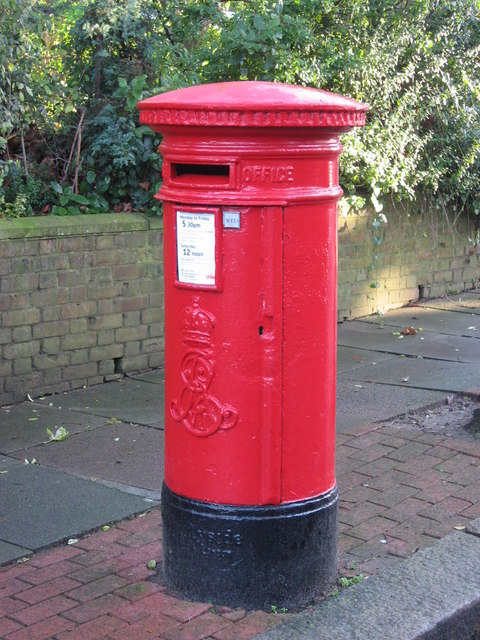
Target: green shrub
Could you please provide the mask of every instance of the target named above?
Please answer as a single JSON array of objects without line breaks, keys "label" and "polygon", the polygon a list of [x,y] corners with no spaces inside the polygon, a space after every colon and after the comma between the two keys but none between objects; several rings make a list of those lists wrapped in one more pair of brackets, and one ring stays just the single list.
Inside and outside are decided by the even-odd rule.
[{"label": "green shrub", "polygon": [[142,97],[188,85],[226,80],[269,80],[321,87],[371,104],[366,127],[345,134],[340,177],[350,206],[359,207],[368,200],[379,212],[382,199],[423,201],[435,207],[480,214],[480,24],[478,0],[366,0],[261,0],[221,2],[214,0],[50,0],[3,0],[4,13],[0,38],[0,158],[20,161],[24,169],[46,163],[50,172],[46,178],[29,171],[33,178],[15,193],[27,193],[25,208],[37,212],[47,205],[49,189],[43,190],[35,181],[61,184],[62,193],[55,194],[57,206],[68,210],[56,197],[67,197],[64,188],[88,200],[92,210],[119,207],[159,212],[151,199],[161,180],[161,164],[156,150],[160,138],[139,124],[136,103]]}]

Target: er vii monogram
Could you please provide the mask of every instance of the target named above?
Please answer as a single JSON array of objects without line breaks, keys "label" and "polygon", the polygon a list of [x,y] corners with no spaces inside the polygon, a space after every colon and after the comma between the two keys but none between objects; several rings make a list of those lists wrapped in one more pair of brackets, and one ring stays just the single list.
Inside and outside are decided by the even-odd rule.
[{"label": "er vii monogram", "polygon": [[180,396],[171,403],[170,412],[175,421],[182,424],[193,435],[205,437],[214,434],[220,429],[225,430],[234,427],[238,420],[238,413],[236,409],[229,405],[221,403],[209,390],[215,374],[215,366],[214,353],[212,346],[212,335],[216,322],[215,315],[199,306],[199,298],[195,297],[190,305],[184,308],[182,317],[183,331],[183,343],[186,348],[183,357],[181,367],[181,375],[184,385]]}]

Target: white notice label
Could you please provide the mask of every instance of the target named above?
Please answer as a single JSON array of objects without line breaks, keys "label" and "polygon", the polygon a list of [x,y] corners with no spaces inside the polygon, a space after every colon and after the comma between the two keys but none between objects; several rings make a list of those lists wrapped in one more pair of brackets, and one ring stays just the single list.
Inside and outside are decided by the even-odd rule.
[{"label": "white notice label", "polygon": [[177,211],[177,258],[178,282],[200,285],[215,285],[215,213],[198,213]]}]

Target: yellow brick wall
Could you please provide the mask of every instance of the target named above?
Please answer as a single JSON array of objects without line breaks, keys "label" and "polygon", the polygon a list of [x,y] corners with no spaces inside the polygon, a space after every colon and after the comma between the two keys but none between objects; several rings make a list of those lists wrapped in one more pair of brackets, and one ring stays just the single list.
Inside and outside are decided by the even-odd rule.
[{"label": "yellow brick wall", "polygon": [[[372,223],[375,213],[371,210],[346,214],[339,212],[338,257],[339,268],[338,283],[338,320],[342,321],[402,306],[419,298],[419,285],[425,285],[425,295],[437,297],[453,292],[480,286],[480,248],[475,246],[469,239],[475,236],[475,220],[464,216],[455,222],[439,212],[408,212],[404,209],[392,207],[383,211],[387,219],[377,234],[382,236],[382,243],[377,246],[373,240],[374,230]],[[375,271],[371,267],[375,253],[378,257]],[[370,287],[378,281],[378,288]]]}]

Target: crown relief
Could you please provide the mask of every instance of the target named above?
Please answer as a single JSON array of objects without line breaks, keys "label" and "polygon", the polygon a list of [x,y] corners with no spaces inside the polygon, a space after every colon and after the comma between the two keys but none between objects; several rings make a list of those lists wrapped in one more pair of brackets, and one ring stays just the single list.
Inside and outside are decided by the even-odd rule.
[{"label": "crown relief", "polygon": [[211,343],[211,338],[215,325],[215,315],[200,307],[199,302],[199,298],[195,297],[190,305],[184,308],[182,321],[184,333],[184,342],[189,344],[208,345]]}]

